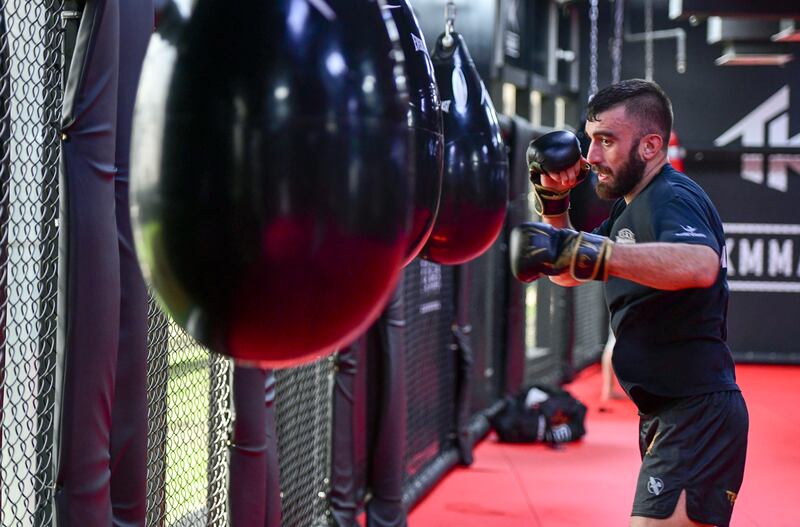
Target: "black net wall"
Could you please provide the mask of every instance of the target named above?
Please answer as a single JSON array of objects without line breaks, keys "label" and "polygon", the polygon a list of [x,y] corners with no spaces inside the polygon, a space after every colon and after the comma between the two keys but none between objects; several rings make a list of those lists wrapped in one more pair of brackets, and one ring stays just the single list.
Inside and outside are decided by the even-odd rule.
[{"label": "black net wall", "polygon": [[555,285],[546,279],[541,279],[524,287],[525,305],[525,358],[524,385],[537,384],[556,386],[562,382],[568,369],[568,355],[571,338],[570,327],[571,291]]},{"label": "black net wall", "polygon": [[154,526],[227,525],[227,444],[230,427],[230,360],[210,353],[164,315],[155,302],[151,302],[148,365],[149,428],[148,433],[148,493],[147,524]]},{"label": "black net wall", "polygon": [[474,414],[488,408],[500,398],[504,385],[504,358],[503,354],[506,344],[506,325],[507,281],[510,276],[507,245],[501,233],[500,239],[485,253],[477,259],[463,266],[469,283],[468,308],[468,320],[470,327],[470,339],[473,355],[473,361],[471,384],[470,413]]},{"label": "black net wall", "polygon": [[455,428],[456,396],[456,353],[453,347],[452,325],[454,320],[454,269],[418,259],[407,266],[405,271],[406,287],[405,294],[406,324],[406,383],[407,403],[406,470],[404,486],[408,486],[417,474],[425,468],[452,441]]},{"label": "black net wall", "polygon": [[327,496],[330,484],[331,399],[334,375],[335,358],[331,356],[308,365],[276,372],[276,403],[281,489],[282,527],[308,527],[327,524],[329,516]]},{"label": "black net wall", "polygon": [[54,429],[58,210],[59,121],[62,83],[61,61],[60,0],[6,0],[0,2],[0,353],[2,379],[2,442],[0,447],[2,504],[2,526],[49,525],[53,520],[52,500],[54,485],[54,466],[52,442]]},{"label": "black net wall", "polygon": [[599,360],[608,334],[608,318],[604,295],[604,285],[600,282],[593,282],[574,289],[573,308],[573,336],[571,363],[573,370],[577,371]]}]

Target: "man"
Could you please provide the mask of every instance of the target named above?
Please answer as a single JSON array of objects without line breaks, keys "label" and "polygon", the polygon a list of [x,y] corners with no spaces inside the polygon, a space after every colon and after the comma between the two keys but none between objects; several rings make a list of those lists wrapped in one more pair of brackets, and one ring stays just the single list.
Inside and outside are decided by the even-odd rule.
[{"label": "man", "polygon": [[[673,114],[668,96],[655,83],[635,79],[621,82],[599,91],[589,104],[586,131],[591,140],[586,159],[558,172],[542,173],[534,186],[543,206],[543,223],[522,224],[511,236],[512,266],[518,278],[528,281],[546,273],[557,285],[574,286],[591,279],[606,280],[606,296],[616,341],[612,364],[622,386],[640,410],[640,468],[630,526],[727,526],[743,479],[749,416],[735,379],[734,364],[726,342],[727,291],[724,234],[718,214],[702,188],[669,165],[667,151]],[[596,194],[605,199],[616,199],[609,218],[591,234],[571,231],[567,198],[587,162],[597,174]]]}]

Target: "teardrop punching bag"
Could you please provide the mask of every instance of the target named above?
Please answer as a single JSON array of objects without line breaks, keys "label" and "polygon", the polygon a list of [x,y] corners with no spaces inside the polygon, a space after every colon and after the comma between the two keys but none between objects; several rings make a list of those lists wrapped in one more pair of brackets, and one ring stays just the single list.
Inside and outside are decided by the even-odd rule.
[{"label": "teardrop punching bag", "polygon": [[507,207],[509,178],[508,156],[501,135],[495,110],[461,35],[454,32],[452,46],[444,46],[445,33],[437,39],[432,59],[443,108],[443,119],[445,143],[443,186],[437,219],[432,233],[421,254],[425,258],[441,264],[461,264],[478,257],[495,241],[502,227]]},{"label": "teardrop punching bag", "polygon": [[138,92],[132,146],[132,216],[139,257],[148,279],[171,316],[193,336],[214,351],[265,367],[285,367],[316,359],[355,337],[379,315],[397,280],[407,249],[413,186],[407,167],[414,164],[413,148],[407,120],[408,100],[402,54],[392,20],[381,8],[383,0],[269,1],[200,0],[185,20],[167,22],[151,39]]},{"label": "teardrop punching bag", "polygon": [[416,160],[414,171],[415,184],[413,217],[405,261],[406,266],[416,257],[428,239],[433,228],[441,194],[442,180],[444,139],[442,129],[441,103],[434,75],[433,66],[425,44],[425,40],[418,22],[410,5],[407,0],[386,0],[386,8],[390,13],[397,27],[404,56],[409,94],[408,124],[414,136]]}]

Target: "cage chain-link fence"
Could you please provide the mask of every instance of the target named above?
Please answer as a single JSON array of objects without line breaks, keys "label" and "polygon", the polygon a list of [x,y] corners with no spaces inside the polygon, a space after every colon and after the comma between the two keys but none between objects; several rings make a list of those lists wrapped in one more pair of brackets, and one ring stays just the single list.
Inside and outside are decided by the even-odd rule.
[{"label": "cage chain-link fence", "polygon": [[56,0],[2,0],[0,4],[0,188],[0,362],[2,377],[2,423],[0,485],[0,523],[5,526],[50,525],[53,517],[54,470],[53,447],[55,393],[56,307],[57,297],[59,124],[62,89],[62,28],[60,18],[63,2]]},{"label": "cage chain-link fence", "polygon": [[160,311],[156,302],[151,300],[148,343],[148,431],[147,526],[227,526],[227,489],[228,466],[227,450],[231,424],[230,399],[231,360],[210,352],[199,344]]},{"label": "cage chain-link fence", "polygon": [[507,326],[506,309],[507,304],[506,283],[510,277],[507,246],[502,234],[498,241],[484,254],[465,266],[470,269],[466,277],[469,281],[468,309],[471,328],[470,340],[473,354],[470,406],[470,414],[474,415],[490,407],[503,394],[505,373],[504,369],[503,354],[505,347]]},{"label": "cage chain-link fence", "polygon": [[304,366],[276,371],[276,407],[281,493],[282,527],[312,527],[329,524],[330,520],[328,497],[330,482],[330,451],[332,427],[332,396],[335,368],[335,356],[330,356]]},{"label": "cage chain-link fence", "polygon": [[598,361],[605,343],[608,331],[608,318],[604,295],[604,284],[600,282],[590,282],[574,289],[574,318],[571,365],[574,371],[578,371],[593,363]]}]

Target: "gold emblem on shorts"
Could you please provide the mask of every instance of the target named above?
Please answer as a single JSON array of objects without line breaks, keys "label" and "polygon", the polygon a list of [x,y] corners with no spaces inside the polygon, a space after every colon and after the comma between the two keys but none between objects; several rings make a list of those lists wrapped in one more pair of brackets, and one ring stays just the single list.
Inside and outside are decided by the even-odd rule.
[{"label": "gold emblem on shorts", "polygon": [[659,435],[660,435],[660,431],[657,431],[655,435],[653,437],[649,445],[646,450],[646,455],[651,455],[655,444],[655,442]]},{"label": "gold emblem on shorts", "polygon": [[732,491],[727,490],[726,493],[728,500],[732,506],[734,505],[737,497],[737,493]]}]

